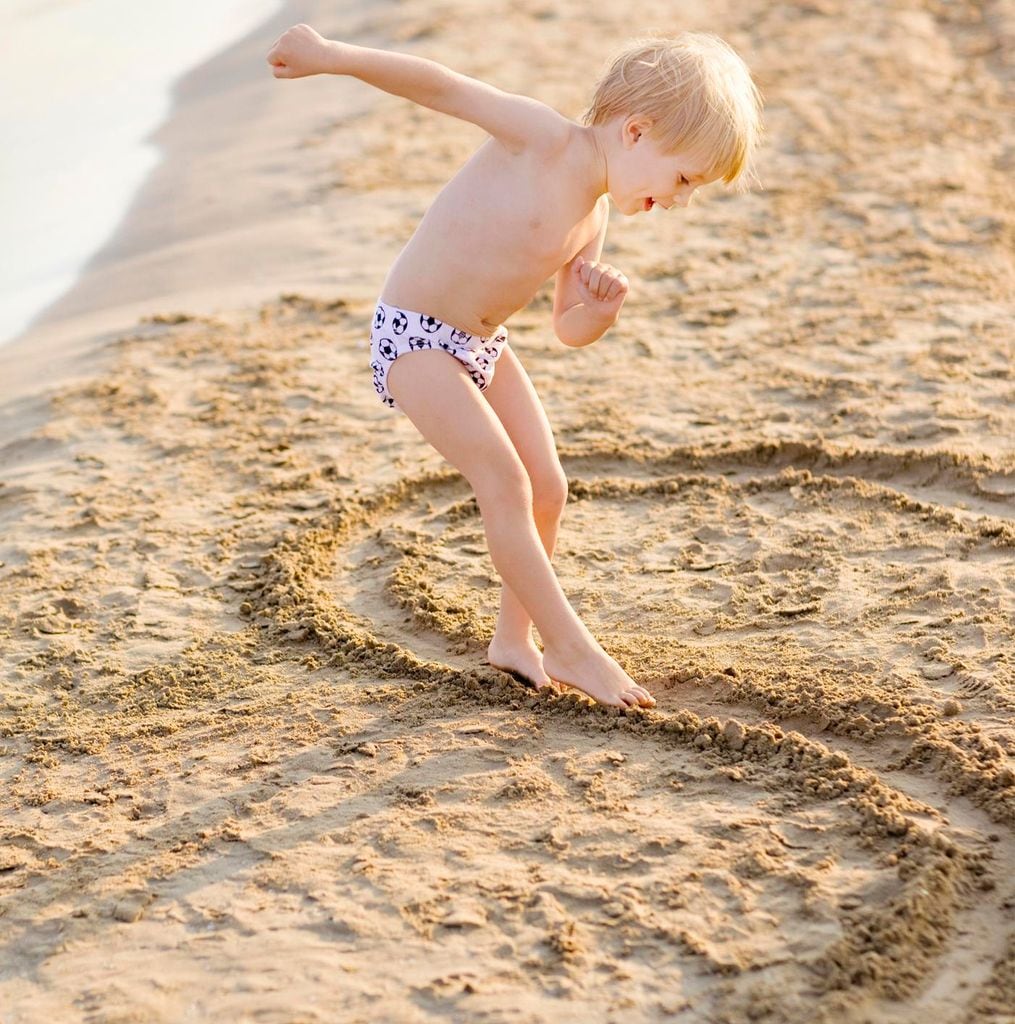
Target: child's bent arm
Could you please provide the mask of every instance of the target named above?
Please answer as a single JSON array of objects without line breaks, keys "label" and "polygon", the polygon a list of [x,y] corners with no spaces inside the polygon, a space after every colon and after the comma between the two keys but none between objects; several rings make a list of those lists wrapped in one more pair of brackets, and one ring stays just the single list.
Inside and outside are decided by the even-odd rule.
[{"label": "child's bent arm", "polygon": [[327,69],[330,73],[349,74],[390,93],[407,98],[419,104],[475,124],[496,138],[512,151],[519,151],[529,145],[545,143],[562,137],[569,122],[551,107],[531,98],[506,92],[486,83],[454,71],[434,61],[412,55],[335,42],[328,45],[333,56]]},{"label": "child's bent arm", "polygon": [[606,264],[599,263],[607,231],[610,200],[605,195],[599,198],[598,215],[600,219],[596,235],[566,264],[559,269],[556,275],[553,302],[553,321],[555,333],[562,343],[570,347],[583,347],[596,341],[616,322],[628,292],[627,277]]}]

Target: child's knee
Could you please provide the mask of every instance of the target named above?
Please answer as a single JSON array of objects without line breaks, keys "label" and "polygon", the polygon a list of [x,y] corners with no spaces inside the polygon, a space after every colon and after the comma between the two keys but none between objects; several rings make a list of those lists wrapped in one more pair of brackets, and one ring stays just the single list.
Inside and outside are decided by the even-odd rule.
[{"label": "child's knee", "polygon": [[469,481],[475,493],[482,514],[486,516],[508,511],[515,513],[522,511],[531,512],[534,506],[534,491],[529,477],[521,461],[514,462],[502,454],[497,458],[492,458],[478,469]]},{"label": "child's knee", "polygon": [[568,482],[562,469],[558,467],[559,472],[549,472],[545,475],[531,478],[533,505],[536,512],[546,515],[559,515],[566,505],[568,494]]},{"label": "child's knee", "polygon": [[474,492],[481,514],[485,517],[508,514],[533,513],[533,492],[530,480],[520,460],[513,458],[510,450],[492,445],[471,452],[467,465],[458,466]]}]

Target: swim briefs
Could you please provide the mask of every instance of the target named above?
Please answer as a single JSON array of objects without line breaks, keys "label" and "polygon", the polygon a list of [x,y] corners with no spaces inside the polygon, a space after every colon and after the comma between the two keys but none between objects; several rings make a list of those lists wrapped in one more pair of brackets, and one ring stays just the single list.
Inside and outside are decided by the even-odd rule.
[{"label": "swim briefs", "polygon": [[378,301],[374,315],[370,338],[371,364],[375,389],[384,404],[392,408],[400,408],[388,391],[386,385],[388,372],[395,359],[408,352],[429,349],[444,350],[464,365],[473,381],[481,391],[486,391],[494,377],[495,365],[508,341],[508,332],[501,324],[491,336],[475,335],[453,327],[431,316]]}]

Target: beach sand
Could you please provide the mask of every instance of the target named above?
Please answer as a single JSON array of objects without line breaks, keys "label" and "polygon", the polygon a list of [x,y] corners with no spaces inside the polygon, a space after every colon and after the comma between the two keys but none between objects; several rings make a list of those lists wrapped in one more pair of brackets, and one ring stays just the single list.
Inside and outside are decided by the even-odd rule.
[{"label": "beach sand", "polygon": [[[185,80],[161,139],[167,154],[116,237],[27,339],[0,351],[0,646],[4,676],[0,737],[0,1021],[349,1021],[1012,1022],[1015,1003],[1015,505],[1011,88],[1013,4],[807,0],[793,4],[639,5],[639,14],[530,0],[503,9],[456,0],[418,0],[398,5],[301,3]],[[506,325],[548,411],[571,487],[553,563],[574,606],[610,654],[657,696],[657,708],[619,713],[572,694],[536,694],[484,662],[501,591],[468,484],[373,392],[366,337],[382,277],[439,188],[485,137],[480,130],[345,79],[275,82],[262,59],[277,34],[301,19],[330,37],[417,52],[578,117],[602,63],[620,40],[646,28],[714,30],[747,59],[767,100],[761,191],[740,197],[709,187],[687,210],[612,219],[603,257],[632,280],[621,322],[593,347],[571,351],[551,334],[551,283]]]}]

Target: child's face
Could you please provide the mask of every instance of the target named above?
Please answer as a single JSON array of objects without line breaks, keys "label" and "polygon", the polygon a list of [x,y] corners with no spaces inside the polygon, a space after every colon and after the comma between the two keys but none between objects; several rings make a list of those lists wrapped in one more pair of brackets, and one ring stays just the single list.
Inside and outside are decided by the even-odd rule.
[{"label": "child's face", "polygon": [[610,192],[614,202],[622,214],[629,215],[647,211],[657,205],[667,209],[674,205],[686,208],[696,187],[717,180],[717,175],[706,177],[709,160],[703,154],[677,153],[664,153],[657,142],[650,137],[643,122],[629,118],[622,127],[622,144],[615,165],[610,167]]}]

